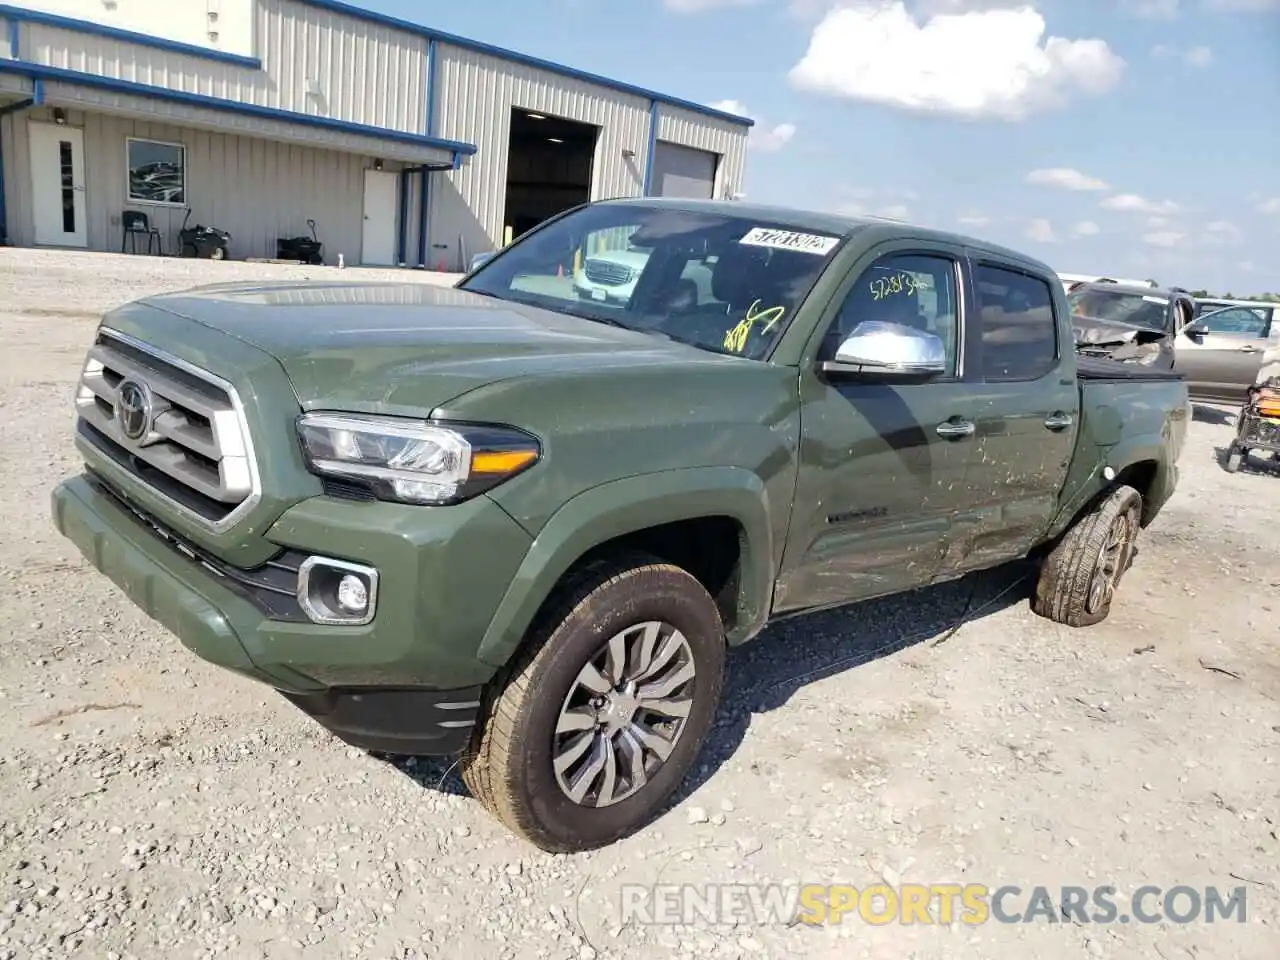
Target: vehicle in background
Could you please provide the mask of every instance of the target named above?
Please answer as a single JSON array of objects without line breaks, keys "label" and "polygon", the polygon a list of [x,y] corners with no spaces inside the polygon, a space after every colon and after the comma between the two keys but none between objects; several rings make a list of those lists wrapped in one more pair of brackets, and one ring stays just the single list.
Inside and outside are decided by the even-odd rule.
[{"label": "vehicle in background", "polygon": [[1131,286],[1154,287],[1154,284],[1146,280],[1135,280],[1102,276],[1083,275],[1067,273],[1058,273],[1057,275],[1064,288],[1069,293],[1084,283],[1117,283]]},{"label": "vehicle in background", "polygon": [[[1075,353],[1067,298],[1049,266],[1014,250],[926,228],[739,203],[669,198],[603,201],[571,209],[517,239],[455,285],[349,283],[339,304],[327,288],[303,283],[227,284],[153,296],[110,310],[92,340],[76,396],[75,443],[84,467],[52,493],[53,522],[91,564],[202,658],[270,686],[349,744],[384,753],[456,756],[471,793],[514,832],[548,852],[599,847],[632,833],[660,813],[698,758],[721,705],[728,649],[754,640],[772,620],[937,585],[1026,556],[1040,566],[1030,609],[1053,622],[1084,628],[1107,618],[1140,536],[1174,493],[1191,407],[1179,375]],[[579,298],[567,274],[599,249],[650,250],[628,300]],[[707,290],[690,300],[690,269],[711,273]],[[818,715],[811,736],[830,733]]]},{"label": "vehicle in background", "polygon": [[1191,297],[1184,292],[1116,282],[1091,282],[1077,285],[1068,295],[1077,349],[1080,355],[1104,358],[1164,370],[1174,370],[1177,333],[1193,317],[1194,305]]},{"label": "vehicle in background", "polygon": [[1280,317],[1280,303],[1268,301],[1241,300],[1222,298],[1196,298],[1196,317],[1230,307],[1242,307],[1254,311],[1263,319],[1268,322],[1273,337],[1280,340],[1280,324],[1271,322]]},{"label": "vehicle in background", "polygon": [[1264,303],[1228,307],[1201,314],[1183,328],[1176,340],[1174,369],[1185,376],[1191,398],[1235,403],[1244,401],[1264,365],[1280,360],[1280,340],[1277,336],[1277,312]]}]

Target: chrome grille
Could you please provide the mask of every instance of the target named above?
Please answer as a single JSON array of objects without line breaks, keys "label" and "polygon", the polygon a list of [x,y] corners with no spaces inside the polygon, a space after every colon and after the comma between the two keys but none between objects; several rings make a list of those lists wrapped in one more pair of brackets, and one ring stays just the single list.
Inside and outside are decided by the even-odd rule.
[{"label": "chrome grille", "polygon": [[633,271],[631,267],[608,260],[588,258],[584,264],[584,273],[589,281],[603,285],[616,286],[628,283],[633,278]]},{"label": "chrome grille", "polygon": [[234,387],[212,375],[131,337],[103,328],[88,353],[76,396],[80,435],[137,480],[207,526],[226,527],[256,500],[257,476],[248,429]]}]

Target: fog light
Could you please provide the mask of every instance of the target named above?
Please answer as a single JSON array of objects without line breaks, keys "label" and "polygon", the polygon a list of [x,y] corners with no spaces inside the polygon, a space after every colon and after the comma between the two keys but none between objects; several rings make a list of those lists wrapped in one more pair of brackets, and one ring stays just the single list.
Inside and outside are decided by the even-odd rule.
[{"label": "fog light", "polygon": [[348,574],[343,576],[339,582],[337,593],[338,604],[345,612],[353,614],[362,614],[367,611],[368,601],[368,591],[363,580],[355,574]]},{"label": "fog light", "polygon": [[377,596],[378,574],[374,568],[319,556],[311,556],[301,564],[298,575],[297,598],[302,609],[309,619],[319,624],[356,626],[369,623],[374,617]]}]

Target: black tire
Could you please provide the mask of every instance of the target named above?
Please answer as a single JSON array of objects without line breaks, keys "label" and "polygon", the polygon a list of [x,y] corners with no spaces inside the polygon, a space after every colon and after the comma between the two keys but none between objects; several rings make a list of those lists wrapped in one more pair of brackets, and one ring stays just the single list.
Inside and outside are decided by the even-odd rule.
[{"label": "black tire", "polygon": [[[1045,559],[1031,604],[1033,612],[1050,620],[1073,627],[1092,626],[1109,616],[1115,592],[1134,557],[1134,545],[1142,514],[1142,496],[1135,488],[1119,484],[1089,512],[1078,520],[1057,543]],[[1109,586],[1099,591],[1099,577],[1107,578]],[[1118,541],[1118,549],[1109,550]]]},{"label": "black tire", "polygon": [[185,258],[198,258],[198,251],[194,244],[184,243],[181,248],[181,256]]},{"label": "black tire", "polygon": [[[657,815],[692,767],[717,712],[724,676],[726,648],[723,624],[715,603],[698,581],[684,570],[646,555],[633,555],[590,565],[561,588],[523,650],[490,688],[472,746],[460,767],[465,784],[486,809],[515,834],[548,853],[568,853],[603,847],[639,830]],[[579,805],[560,787],[553,766],[553,742],[561,710],[585,665],[603,651],[609,640],[625,628],[650,621],[662,621],[683,633],[696,673],[688,682],[692,703],[671,753],[636,792],[608,806]]]},{"label": "black tire", "polygon": [[1223,468],[1229,473],[1236,473],[1243,464],[1244,460],[1248,452],[1237,447],[1233,446],[1228,451],[1227,457]]}]

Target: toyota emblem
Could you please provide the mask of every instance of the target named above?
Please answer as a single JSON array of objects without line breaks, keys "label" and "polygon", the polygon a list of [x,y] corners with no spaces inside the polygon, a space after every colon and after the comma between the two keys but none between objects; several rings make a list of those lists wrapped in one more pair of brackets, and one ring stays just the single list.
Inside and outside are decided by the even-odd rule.
[{"label": "toyota emblem", "polygon": [[117,392],[116,418],[123,436],[132,441],[139,441],[150,431],[152,416],[152,401],[150,391],[143,383],[127,378],[120,385]]}]

